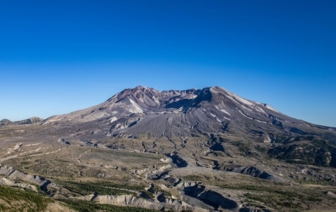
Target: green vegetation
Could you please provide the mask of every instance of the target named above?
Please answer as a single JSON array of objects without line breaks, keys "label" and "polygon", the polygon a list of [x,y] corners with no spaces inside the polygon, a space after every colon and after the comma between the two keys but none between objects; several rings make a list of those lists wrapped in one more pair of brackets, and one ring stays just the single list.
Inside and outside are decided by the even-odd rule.
[{"label": "green vegetation", "polygon": [[242,153],[244,154],[242,155],[246,155],[247,153],[250,149],[250,147],[242,141],[234,141],[236,142],[231,142],[232,145],[237,146],[239,151]]},{"label": "green vegetation", "polygon": [[69,163],[70,161],[62,159],[60,159],[56,158],[55,161],[62,163]]},{"label": "green vegetation", "polygon": [[243,195],[246,199],[251,205],[258,206],[264,205],[278,210],[279,211],[303,211],[305,203],[318,203],[322,201],[323,192],[318,190],[298,189],[294,189],[290,187],[284,185],[280,183],[276,183],[273,185],[268,186],[262,185],[258,186],[249,184],[239,184],[233,185],[221,184],[217,186],[227,189],[232,189],[246,191]]},{"label": "green vegetation", "polygon": [[73,192],[83,195],[87,195],[91,194],[96,193],[100,195],[122,195],[124,194],[137,195],[133,192],[128,191],[120,189],[124,189],[141,191],[145,188],[142,186],[132,186],[116,184],[111,183],[107,182],[84,182],[86,183],[80,182],[74,182],[68,181],[66,182],[62,182],[61,184],[67,189]]},{"label": "green vegetation", "polygon": [[247,193],[243,195],[244,197],[248,198],[247,200],[251,205],[260,207],[262,208],[263,206],[257,203],[263,203],[269,207],[277,209],[279,211],[301,211],[298,209],[302,209],[302,204],[298,201],[292,200],[285,198],[285,199],[280,196],[275,195],[263,194],[264,195]]},{"label": "green vegetation", "polygon": [[37,151],[39,152],[35,152],[27,154],[27,156],[38,155],[44,153],[41,151]]},{"label": "green vegetation", "polygon": [[97,204],[93,202],[79,200],[75,200],[64,199],[60,200],[62,201],[67,204],[68,204],[69,207],[77,211],[82,212],[93,212],[97,211],[116,212],[155,212],[155,210],[146,209],[140,208],[131,207],[119,206],[109,205],[101,204]]},{"label": "green vegetation", "polygon": [[268,150],[268,149],[259,145],[258,145],[254,147],[256,148],[255,149],[262,153],[265,153],[266,154]]},{"label": "green vegetation", "polygon": [[283,141],[283,145],[277,147],[269,150],[268,154],[272,157],[283,160],[289,163],[311,164],[311,165],[336,167],[336,161],[330,154],[336,152],[336,148],[334,144],[322,139],[312,136],[298,136],[294,138],[288,138]]},{"label": "green vegetation", "polygon": [[21,164],[23,166],[30,165],[31,163],[31,161],[22,161]]},{"label": "green vegetation", "polygon": [[137,152],[121,151],[120,150],[118,151],[102,149],[92,149],[92,152],[102,154],[102,153],[109,154],[113,154],[113,156],[120,156],[126,158],[132,157],[139,158],[151,159],[155,160],[160,159],[160,156],[154,154],[144,153]]},{"label": "green vegetation", "polygon": [[[77,182],[67,181],[65,182],[60,182],[60,184],[70,191],[81,195],[87,195],[91,194],[96,193],[99,195],[122,195],[127,194],[136,196],[138,195],[134,192],[131,191],[136,191],[145,193],[149,198],[154,198],[154,195],[152,193],[145,190],[145,186],[139,185],[138,185],[117,184],[113,183],[104,181],[96,182]],[[163,190],[159,187],[158,186],[154,186],[154,191],[156,191],[163,192],[168,198],[172,195],[168,192]]]},{"label": "green vegetation", "polygon": [[318,185],[331,186],[335,186],[336,184],[335,182],[317,178],[318,177],[314,178],[313,177],[310,179],[302,179],[304,178],[298,179],[294,179],[294,181],[301,184],[312,185]]},{"label": "green vegetation", "polygon": [[0,211],[20,211],[24,209],[26,211],[30,212],[41,211],[45,211],[45,207],[46,208],[48,203],[52,202],[52,200],[41,196],[37,194],[30,191],[20,190],[13,188],[2,186],[0,186],[0,200],[4,200],[0,202]]},{"label": "green vegetation", "polygon": [[[167,191],[166,191],[162,189],[156,185],[154,185],[154,191],[156,192],[160,192],[165,193],[163,194],[167,197],[171,197],[173,195]],[[151,196],[153,196],[154,197],[152,193]]]},{"label": "green vegetation", "polygon": [[184,176],[183,178],[188,181],[201,181],[203,178],[201,176],[197,175],[187,175],[189,176]]},{"label": "green vegetation", "polygon": [[216,185],[213,180],[214,180],[214,177],[210,175],[204,174],[206,175],[191,175],[183,176],[182,178],[186,181],[193,181],[198,182],[200,181],[206,184],[214,184]]}]

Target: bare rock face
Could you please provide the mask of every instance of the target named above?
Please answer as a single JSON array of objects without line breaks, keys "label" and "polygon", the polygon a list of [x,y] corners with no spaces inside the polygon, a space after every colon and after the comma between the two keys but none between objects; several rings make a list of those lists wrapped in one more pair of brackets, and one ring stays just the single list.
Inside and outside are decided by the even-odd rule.
[{"label": "bare rock face", "polygon": [[0,177],[0,185],[4,185],[13,187],[17,187],[25,189],[27,189],[37,192],[39,191],[37,189],[36,186],[25,183],[18,183],[6,178],[2,177],[1,179]]},{"label": "bare rock face", "polygon": [[0,167],[0,174],[5,175],[9,178],[8,179],[16,180],[17,179],[32,183],[37,185],[42,186],[48,183],[49,181],[39,176],[26,174],[10,167],[5,165]]},{"label": "bare rock face", "polygon": [[204,203],[211,206],[215,208],[222,208],[226,210],[233,211],[238,210],[239,208],[238,204],[234,201],[230,199],[226,198],[217,192],[210,190],[206,190],[205,186],[196,184],[192,185],[192,184],[187,185],[185,184],[183,185],[184,189],[183,189],[185,194],[191,197],[196,198]]},{"label": "bare rock face", "polygon": [[280,182],[284,182],[285,180],[279,177],[262,170],[254,166],[248,167],[240,166],[236,166],[238,167],[220,167],[221,170],[229,171],[232,172],[239,173],[252,176],[253,177],[260,178],[266,180],[270,180]]},{"label": "bare rock face", "polygon": [[[11,182],[11,180],[17,180],[26,182],[30,183],[34,185],[38,185],[44,192],[49,193],[48,189],[51,187],[54,189],[59,189],[58,186],[53,183],[49,180],[37,175],[32,175],[24,173],[13,168],[5,165],[4,166],[0,166],[0,174],[6,176],[6,178],[3,178],[0,182],[0,184],[5,184],[9,182]],[[19,183],[21,184],[13,184],[21,187],[25,188],[29,188],[32,190],[36,191],[36,187],[34,186],[23,183]]]},{"label": "bare rock face", "polygon": [[155,202],[153,201],[140,198],[130,195],[121,195],[117,196],[107,195],[98,195],[91,200],[92,201],[97,202],[101,204],[109,204],[123,206],[130,206],[134,207],[151,209],[155,210],[166,211],[194,211],[203,212],[210,211],[205,209],[182,204],[177,202],[178,201],[159,202]]}]

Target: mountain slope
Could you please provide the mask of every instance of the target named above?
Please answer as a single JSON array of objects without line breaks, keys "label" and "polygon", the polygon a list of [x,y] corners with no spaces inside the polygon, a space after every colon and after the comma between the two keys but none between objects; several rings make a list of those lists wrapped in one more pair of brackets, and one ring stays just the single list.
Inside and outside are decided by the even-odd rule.
[{"label": "mountain slope", "polygon": [[205,88],[201,90],[193,89],[181,91],[177,91],[173,90],[160,92],[151,88],[147,88],[139,86],[133,89],[127,89],[117,94],[103,103],[93,107],[64,115],[51,117],[44,122],[44,124],[62,123],[75,124],[79,124],[99,121],[101,126],[104,126],[104,132],[115,136],[123,134],[124,135],[138,136],[144,134],[155,137],[166,136],[172,137],[179,136],[188,136],[199,133],[203,134],[230,131],[234,131],[246,133],[263,135],[265,141],[273,141],[277,138],[269,134],[296,135],[307,135],[318,134],[322,136],[330,132],[335,132],[334,128],[319,126],[289,117],[277,111],[268,105],[244,99],[220,87],[215,87]]},{"label": "mountain slope", "polygon": [[[150,88],[139,86],[132,89],[127,89],[115,95],[106,101],[98,105],[82,110],[63,115],[51,117],[43,121],[43,126],[57,126],[62,130],[66,128],[68,133],[75,137],[90,139],[94,138],[101,139],[113,138],[144,139],[148,141],[153,141],[152,148],[147,151],[157,151],[165,154],[174,151],[183,151],[187,148],[191,155],[208,148],[213,150],[225,148],[229,150],[233,148],[224,141],[231,141],[242,143],[247,151],[255,151],[257,155],[265,154],[256,149],[261,145],[267,155],[290,162],[294,162],[329,166],[336,166],[336,128],[316,125],[284,115],[267,104],[247,100],[218,86],[199,89],[160,91]],[[120,147],[142,148],[144,147],[135,147],[133,141],[123,142],[114,145]],[[186,147],[186,142],[200,137],[201,147],[195,144],[191,147]]]}]

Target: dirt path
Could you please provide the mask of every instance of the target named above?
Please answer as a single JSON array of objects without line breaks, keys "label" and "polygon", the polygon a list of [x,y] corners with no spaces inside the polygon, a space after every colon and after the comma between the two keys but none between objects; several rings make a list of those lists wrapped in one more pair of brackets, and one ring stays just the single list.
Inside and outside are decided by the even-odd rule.
[{"label": "dirt path", "polygon": [[1,158],[0,161],[1,162],[3,162],[10,159],[16,158],[20,155],[18,153],[17,155],[13,155],[5,158]]}]

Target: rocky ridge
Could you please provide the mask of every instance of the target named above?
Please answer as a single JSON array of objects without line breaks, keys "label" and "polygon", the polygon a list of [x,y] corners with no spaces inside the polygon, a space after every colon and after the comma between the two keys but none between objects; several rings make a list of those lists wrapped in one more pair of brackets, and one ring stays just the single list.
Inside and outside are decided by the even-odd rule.
[{"label": "rocky ridge", "polygon": [[13,121],[13,122],[7,119],[4,119],[0,121],[0,127],[4,126],[19,125],[23,125],[39,123],[43,121],[43,119],[38,117],[31,117],[31,118],[18,121]]}]

